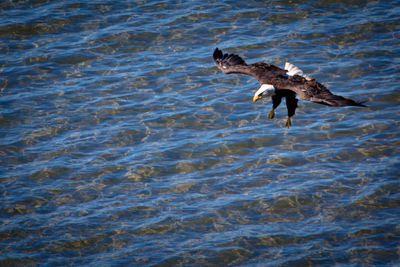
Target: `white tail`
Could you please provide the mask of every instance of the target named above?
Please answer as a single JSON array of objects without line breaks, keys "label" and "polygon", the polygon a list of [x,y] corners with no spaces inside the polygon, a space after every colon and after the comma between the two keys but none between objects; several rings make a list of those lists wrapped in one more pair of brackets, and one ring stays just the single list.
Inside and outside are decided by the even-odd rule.
[{"label": "white tail", "polygon": [[290,76],[298,75],[303,77],[307,80],[311,80],[311,77],[308,76],[303,73],[303,71],[296,66],[286,61],[284,69],[288,71],[287,75],[288,74]]}]

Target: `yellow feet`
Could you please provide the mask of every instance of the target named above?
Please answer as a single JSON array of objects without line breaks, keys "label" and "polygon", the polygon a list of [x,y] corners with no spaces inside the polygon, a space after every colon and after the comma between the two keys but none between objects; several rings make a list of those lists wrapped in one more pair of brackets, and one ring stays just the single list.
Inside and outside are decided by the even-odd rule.
[{"label": "yellow feet", "polygon": [[268,116],[269,119],[273,119],[275,116],[275,112],[273,108],[269,113]]},{"label": "yellow feet", "polygon": [[291,124],[291,119],[289,116],[286,122],[286,127],[289,128],[291,127],[292,123]]}]

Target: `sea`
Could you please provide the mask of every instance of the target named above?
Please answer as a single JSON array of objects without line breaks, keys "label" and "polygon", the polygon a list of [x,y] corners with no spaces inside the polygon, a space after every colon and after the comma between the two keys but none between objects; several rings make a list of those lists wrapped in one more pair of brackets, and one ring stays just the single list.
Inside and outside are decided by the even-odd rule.
[{"label": "sea", "polygon": [[[158,0],[126,1],[104,0],[85,1],[71,0],[1,0],[0,8],[0,266],[400,266],[400,1],[326,0],[168,1]],[[292,63],[336,94],[366,103],[367,107],[331,107],[301,100],[290,129],[285,126],[287,111],[284,102],[277,108],[274,120],[266,117],[273,105],[268,97],[253,103],[253,95],[260,85],[254,77],[237,74],[224,74],[214,64],[212,54],[217,47],[225,53],[239,54],[247,63],[264,62],[281,67],[287,62]]]}]

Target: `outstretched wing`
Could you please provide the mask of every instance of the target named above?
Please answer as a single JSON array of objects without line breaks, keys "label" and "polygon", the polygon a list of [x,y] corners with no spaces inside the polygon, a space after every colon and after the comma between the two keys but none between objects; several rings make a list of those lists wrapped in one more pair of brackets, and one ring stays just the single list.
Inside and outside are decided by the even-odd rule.
[{"label": "outstretched wing", "polygon": [[342,96],[336,95],[332,93],[322,85],[320,84],[319,83],[317,87],[312,87],[314,86],[309,87],[309,92],[312,96],[311,95],[310,101],[321,104],[325,105],[338,107],[349,106],[354,106],[367,107],[362,103],[364,102],[358,102],[348,98],[346,98]]},{"label": "outstretched wing", "polygon": [[279,76],[284,77],[287,71],[273,65],[260,62],[248,65],[240,56],[233,54],[222,53],[222,51],[216,48],[213,54],[213,58],[216,65],[220,70],[227,74],[232,73],[238,73],[253,76],[258,80],[260,84],[266,84],[271,78]]},{"label": "outstretched wing", "polygon": [[275,79],[273,83],[272,83],[276,89],[287,89],[295,92],[301,99],[325,105],[338,107],[345,106],[358,106],[365,107],[362,102],[357,102],[351,99],[336,95],[329,91],[326,87],[319,83],[314,79],[308,81],[304,77],[298,76],[294,76],[287,79]]}]

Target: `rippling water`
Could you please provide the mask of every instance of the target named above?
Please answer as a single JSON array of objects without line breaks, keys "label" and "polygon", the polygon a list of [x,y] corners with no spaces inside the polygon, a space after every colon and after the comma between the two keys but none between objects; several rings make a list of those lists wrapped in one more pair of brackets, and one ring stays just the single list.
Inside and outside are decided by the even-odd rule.
[{"label": "rippling water", "polygon": [[[0,266],[52,265],[232,266],[385,265],[400,265],[400,194],[399,185],[400,163],[399,105],[400,5],[398,1],[155,1],[89,1],[20,1],[1,1],[0,51]],[[285,129],[286,107],[281,105],[274,120],[266,119],[271,102],[252,104],[252,96],[259,84],[252,77],[222,74],[210,58],[215,47],[242,55],[250,63],[261,60],[282,66],[287,59],[338,94],[358,100],[368,100],[368,108],[331,108],[301,100],[291,129]]]}]

